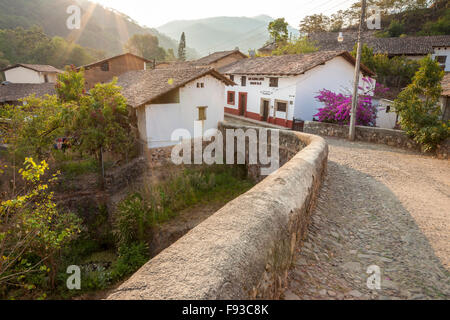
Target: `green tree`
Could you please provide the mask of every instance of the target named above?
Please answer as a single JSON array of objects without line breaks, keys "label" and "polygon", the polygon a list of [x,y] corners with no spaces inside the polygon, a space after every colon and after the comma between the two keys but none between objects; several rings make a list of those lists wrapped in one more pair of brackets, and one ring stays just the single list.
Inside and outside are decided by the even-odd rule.
[{"label": "green tree", "polygon": [[94,88],[90,90],[90,94],[81,96],[78,102],[74,103],[68,103],[64,109],[63,120],[65,130],[78,142],[75,147],[81,151],[95,157],[99,164],[100,171],[99,174],[101,186],[104,184],[103,165],[103,152],[110,152],[125,159],[132,156],[132,152],[135,140],[133,134],[130,123],[126,100],[122,95],[120,91],[120,87],[116,86],[117,78],[110,83],[104,84],[97,84]]},{"label": "green tree", "polygon": [[180,39],[178,50],[178,60],[181,61],[186,61],[186,42],[185,33],[183,32]]},{"label": "green tree", "polygon": [[407,134],[420,144],[425,151],[431,151],[435,149],[439,143],[450,135],[450,121],[444,122],[441,118],[441,109],[438,101],[442,91],[441,85],[441,81],[444,75],[444,71],[440,67],[438,63],[429,56],[420,61],[420,67],[413,79],[412,83],[403,90],[395,101],[394,107],[399,114],[401,127],[405,130]]},{"label": "green tree", "polygon": [[164,61],[166,58],[166,53],[164,49],[159,46],[159,41],[157,37],[153,35],[149,34],[136,34],[128,40],[127,44],[125,45],[125,49],[130,52],[134,54],[138,55],[150,60]]},{"label": "green tree", "polygon": [[400,22],[396,20],[392,20],[387,30],[389,37],[398,37],[404,33],[405,31],[404,25]]},{"label": "green tree", "polygon": [[300,23],[299,30],[304,33],[325,32],[329,30],[328,29],[330,24],[330,18],[323,14],[313,14],[315,15],[306,16]]},{"label": "green tree", "polygon": [[279,18],[269,23],[268,28],[269,33],[274,42],[278,44],[282,43],[285,43],[288,39],[289,34],[288,33],[288,24],[285,20],[285,18]]},{"label": "green tree", "polygon": [[39,273],[49,277],[50,286],[54,287],[58,264],[59,252],[80,234],[81,221],[74,214],[60,211],[53,199],[53,193],[48,191],[50,184],[56,181],[57,173],[48,179],[42,180],[48,169],[48,165],[44,160],[39,164],[35,163],[32,158],[26,158],[23,169],[19,170],[23,183],[22,191],[18,195],[14,195],[8,200],[0,198],[0,288],[6,286],[22,286],[30,290],[34,288],[34,284],[27,278],[30,274]]},{"label": "green tree", "polygon": [[166,61],[176,61],[176,57],[173,49],[171,48],[170,48],[167,50]]},{"label": "green tree", "polygon": [[302,54],[309,53],[317,51],[317,49],[311,41],[309,41],[307,37],[300,37],[287,42],[283,45],[279,46],[277,49],[272,52],[272,55],[299,54]]}]

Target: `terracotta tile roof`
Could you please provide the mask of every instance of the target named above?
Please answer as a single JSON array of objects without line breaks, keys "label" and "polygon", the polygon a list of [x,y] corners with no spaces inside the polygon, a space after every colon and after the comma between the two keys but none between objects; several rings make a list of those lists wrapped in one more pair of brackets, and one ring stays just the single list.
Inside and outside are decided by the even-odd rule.
[{"label": "terracotta tile roof", "polygon": [[37,72],[57,73],[62,73],[62,71],[52,66],[48,65],[27,64],[16,64],[7,67],[1,70],[0,71],[0,72],[5,71],[18,67],[22,67],[33,70]]},{"label": "terracotta tile roof", "polygon": [[56,94],[55,88],[55,84],[51,83],[33,84],[22,84],[11,83],[7,84],[0,84],[0,103],[9,103],[18,101],[20,99],[25,98],[35,93],[37,97],[41,97],[47,94],[51,95]]},{"label": "terracotta tile roof", "polygon": [[446,73],[441,83],[442,87],[442,96],[450,96],[450,73]]},{"label": "terracotta tile roof", "polygon": [[[241,60],[234,63],[228,66],[223,67],[219,71],[225,74],[237,74],[260,75],[299,75],[319,65],[325,64],[328,61],[338,56],[341,56],[354,65],[355,60],[347,51],[321,51],[307,54],[295,55],[286,55],[254,58]],[[361,64],[361,69],[364,74],[373,75],[373,72],[365,66]]]},{"label": "terracotta tile roof", "polygon": [[[374,32],[363,32],[361,41],[373,49],[375,53],[386,53],[389,55],[425,55],[433,53],[433,47],[446,46],[450,46],[450,35],[430,36],[412,36],[393,38],[376,38]],[[343,42],[338,42],[337,40],[339,33],[335,32],[315,33],[308,35],[309,39],[315,43],[319,50],[339,50],[352,51],[357,40],[357,32],[343,32]]]},{"label": "terracotta tile roof", "polygon": [[195,61],[194,60],[192,64],[200,66],[202,65],[206,66],[211,64],[230,55],[237,53],[238,53],[244,57],[246,58],[248,57],[239,51],[239,50],[235,49],[237,50],[215,52],[209,55],[199,59]]},{"label": "terracotta tile roof", "polygon": [[127,72],[118,78],[118,85],[122,87],[122,93],[128,101],[128,104],[133,107],[138,107],[151,102],[153,100],[167,93],[188,83],[206,75],[210,75],[222,81],[228,85],[236,84],[212,68],[198,67],[189,67],[187,68],[173,68],[133,71]]}]

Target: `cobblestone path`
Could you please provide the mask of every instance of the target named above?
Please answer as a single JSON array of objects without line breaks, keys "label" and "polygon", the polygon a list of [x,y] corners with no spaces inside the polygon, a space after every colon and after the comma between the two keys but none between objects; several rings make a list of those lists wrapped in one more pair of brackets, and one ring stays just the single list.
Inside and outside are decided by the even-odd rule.
[{"label": "cobblestone path", "polygon": [[[439,160],[426,156],[381,145],[327,138],[330,148],[328,170],[309,229],[308,237],[298,252],[293,268],[289,274],[290,282],[284,296],[285,300],[300,299],[450,299],[450,161]],[[369,289],[367,285],[367,267],[377,265],[381,272],[381,290]]]}]

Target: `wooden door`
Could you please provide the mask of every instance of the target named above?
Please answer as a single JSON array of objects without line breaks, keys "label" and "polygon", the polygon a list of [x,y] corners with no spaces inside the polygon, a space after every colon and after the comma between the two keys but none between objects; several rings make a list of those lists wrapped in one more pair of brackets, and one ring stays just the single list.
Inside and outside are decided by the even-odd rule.
[{"label": "wooden door", "polygon": [[246,111],[247,107],[247,93],[239,93],[239,106],[238,104],[239,111],[239,115],[244,116],[245,116]]},{"label": "wooden door", "polygon": [[263,100],[263,119],[261,120],[266,121],[268,120],[269,112],[269,101],[267,100]]}]

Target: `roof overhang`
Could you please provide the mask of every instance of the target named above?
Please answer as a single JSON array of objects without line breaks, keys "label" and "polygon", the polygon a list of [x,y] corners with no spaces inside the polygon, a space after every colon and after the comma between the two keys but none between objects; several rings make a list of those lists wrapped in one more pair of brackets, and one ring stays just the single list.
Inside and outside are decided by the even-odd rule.
[{"label": "roof overhang", "polygon": [[223,82],[227,85],[232,86],[236,85],[236,83],[214,69],[208,69],[202,73],[196,76],[185,81],[179,83],[175,86],[163,91],[154,97],[144,102],[137,105],[131,106],[134,108],[139,108],[146,105],[151,104],[151,102],[171,92],[184,86],[189,83],[194,81],[205,76],[210,75]]}]

